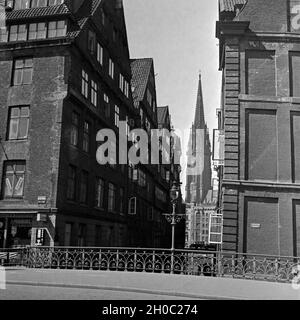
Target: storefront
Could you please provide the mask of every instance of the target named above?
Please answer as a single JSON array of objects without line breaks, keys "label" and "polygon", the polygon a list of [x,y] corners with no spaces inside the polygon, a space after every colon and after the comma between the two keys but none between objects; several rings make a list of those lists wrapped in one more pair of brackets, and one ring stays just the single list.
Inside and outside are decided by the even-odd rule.
[{"label": "storefront", "polygon": [[32,234],[33,216],[31,215],[22,216],[6,215],[4,218],[0,217],[0,248],[15,248],[27,246],[31,245]]}]

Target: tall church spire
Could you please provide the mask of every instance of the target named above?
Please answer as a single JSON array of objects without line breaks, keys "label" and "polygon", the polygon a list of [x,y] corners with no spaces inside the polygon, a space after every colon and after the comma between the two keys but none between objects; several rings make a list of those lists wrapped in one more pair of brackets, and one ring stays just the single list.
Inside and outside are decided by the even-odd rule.
[{"label": "tall church spire", "polygon": [[198,89],[196,107],[194,122],[194,125],[195,129],[205,129],[204,107],[203,100],[202,85],[201,74],[200,72],[199,74],[199,78]]}]

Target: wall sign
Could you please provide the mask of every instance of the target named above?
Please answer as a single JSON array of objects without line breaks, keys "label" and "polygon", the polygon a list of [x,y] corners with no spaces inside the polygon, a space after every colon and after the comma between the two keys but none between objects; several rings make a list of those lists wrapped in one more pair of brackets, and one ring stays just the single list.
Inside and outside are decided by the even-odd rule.
[{"label": "wall sign", "polygon": [[43,246],[44,242],[44,229],[37,229],[36,232],[36,246]]},{"label": "wall sign", "polygon": [[300,1],[298,0],[290,0],[290,31],[293,32],[300,32]]}]

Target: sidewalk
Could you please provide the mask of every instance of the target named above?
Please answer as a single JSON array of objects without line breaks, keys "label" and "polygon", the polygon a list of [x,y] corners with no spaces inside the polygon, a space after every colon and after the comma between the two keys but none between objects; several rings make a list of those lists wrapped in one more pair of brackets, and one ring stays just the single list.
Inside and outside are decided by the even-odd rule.
[{"label": "sidewalk", "polygon": [[[83,290],[107,290],[142,293],[171,296],[192,299],[241,299],[270,300],[300,300],[300,290],[293,289],[291,284],[286,284],[248,280],[187,276],[159,274],[115,272],[64,270],[22,269],[9,268],[6,272],[7,285],[24,287],[26,286],[60,288],[73,288]],[[6,292],[0,292],[0,298]]]}]

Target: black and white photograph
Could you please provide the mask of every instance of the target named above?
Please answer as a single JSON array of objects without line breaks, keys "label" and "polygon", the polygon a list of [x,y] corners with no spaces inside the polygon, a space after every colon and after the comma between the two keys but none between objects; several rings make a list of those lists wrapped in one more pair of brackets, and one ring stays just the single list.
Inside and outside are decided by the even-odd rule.
[{"label": "black and white photograph", "polygon": [[[88,309],[83,303],[90,303],[97,313],[85,319],[108,319],[157,318],[169,316],[200,319],[204,308],[224,313],[226,304],[220,303],[300,300],[300,0],[0,0],[0,309],[19,310],[41,303],[40,318],[46,307],[53,313],[56,304],[48,305],[51,301],[72,303],[74,313]],[[217,305],[205,305],[210,301]]]}]

